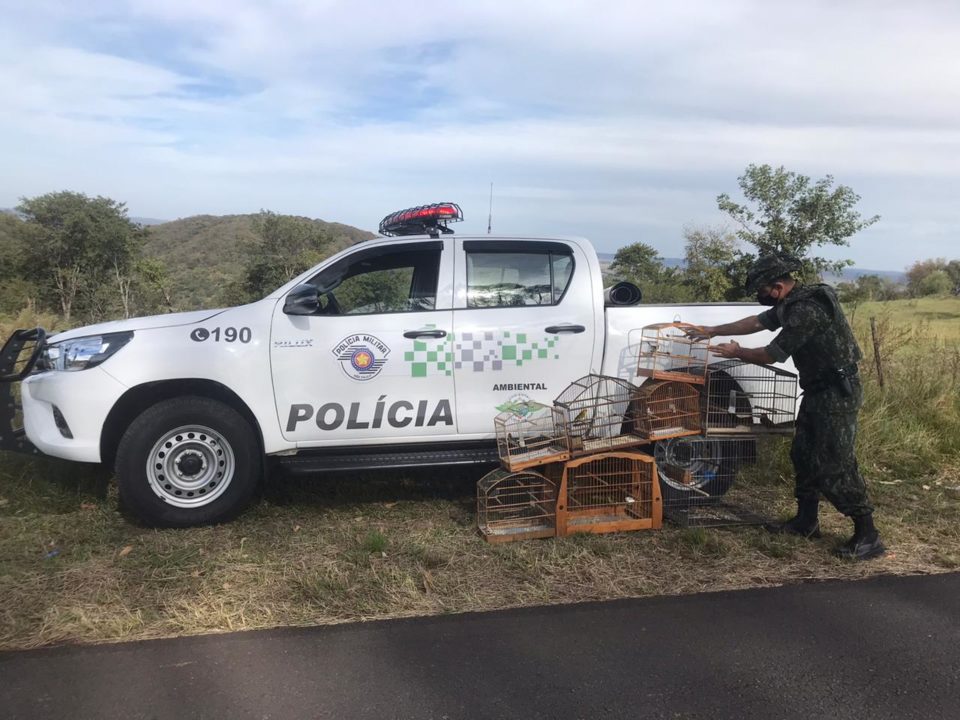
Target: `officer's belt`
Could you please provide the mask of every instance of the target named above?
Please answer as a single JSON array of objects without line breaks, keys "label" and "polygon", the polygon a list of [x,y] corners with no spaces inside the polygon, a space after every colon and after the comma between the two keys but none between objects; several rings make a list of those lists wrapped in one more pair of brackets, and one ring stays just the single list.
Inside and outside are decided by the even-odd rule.
[{"label": "officer's belt", "polygon": [[858,365],[850,365],[839,368],[828,368],[820,372],[811,382],[801,384],[805,395],[817,394],[831,388],[839,389],[844,395],[852,395],[852,389],[849,384],[854,381],[859,382]]}]

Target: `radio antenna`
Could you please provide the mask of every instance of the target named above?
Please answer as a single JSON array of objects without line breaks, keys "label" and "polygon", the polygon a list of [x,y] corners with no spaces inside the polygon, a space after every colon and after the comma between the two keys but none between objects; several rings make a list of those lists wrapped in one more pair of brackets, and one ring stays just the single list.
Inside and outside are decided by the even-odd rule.
[{"label": "radio antenna", "polygon": [[493,189],[493,184],[491,181],[490,186],[489,208],[488,221],[488,226],[487,231],[488,235],[491,234],[492,222],[492,211]]}]

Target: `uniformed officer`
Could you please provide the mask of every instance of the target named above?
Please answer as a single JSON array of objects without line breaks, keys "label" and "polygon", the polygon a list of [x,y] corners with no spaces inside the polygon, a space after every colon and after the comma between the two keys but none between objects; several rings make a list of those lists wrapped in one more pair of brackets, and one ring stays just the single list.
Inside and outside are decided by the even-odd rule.
[{"label": "uniformed officer", "polygon": [[797,258],[783,254],[761,255],[747,275],[747,292],[755,292],[759,303],[771,307],[763,313],[728,324],[701,328],[704,336],[739,335],[781,329],[775,339],[764,348],[742,348],[735,340],[711,347],[716,355],[757,364],[781,362],[792,356],[803,392],[791,454],[795,474],[796,516],[786,522],[767,527],[773,532],[820,538],[818,512],[821,493],[841,512],[854,520],[854,537],[835,551],[839,557],[861,561],[884,554],[885,550],[874,524],[865,484],[859,470],[854,450],[858,413],[863,396],[857,365],[862,355],[832,288],[824,284],[802,285],[792,277],[803,266]]}]

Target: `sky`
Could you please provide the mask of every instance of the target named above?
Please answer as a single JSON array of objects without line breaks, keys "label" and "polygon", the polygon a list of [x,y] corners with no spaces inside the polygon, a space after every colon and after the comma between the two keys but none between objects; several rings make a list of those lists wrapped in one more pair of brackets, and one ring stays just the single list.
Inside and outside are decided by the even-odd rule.
[{"label": "sky", "polygon": [[770,164],[817,178],[829,174],[861,195],[859,210],[882,220],[824,256],[852,258],[859,267],[898,271],[919,258],[960,256],[960,2],[794,2],[722,0],[647,2],[541,0],[486,2],[281,0],[267,4],[248,0],[0,0],[0,207],[15,206],[19,198],[68,189],[125,201],[132,216],[169,219],[194,215],[276,211],[337,221],[372,230],[391,211],[428,202],[458,201],[466,214],[458,232],[486,232],[490,184],[494,182],[493,232],[587,236],[602,253],[641,240],[670,258],[682,255],[684,227],[724,226],[715,197],[725,191],[737,197],[737,179],[749,163]]}]

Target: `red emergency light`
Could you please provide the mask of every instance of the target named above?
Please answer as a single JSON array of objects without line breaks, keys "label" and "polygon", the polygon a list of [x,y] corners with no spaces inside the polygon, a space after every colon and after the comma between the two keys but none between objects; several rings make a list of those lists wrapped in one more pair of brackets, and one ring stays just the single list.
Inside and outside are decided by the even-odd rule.
[{"label": "red emergency light", "polygon": [[447,227],[447,223],[463,221],[463,213],[459,206],[455,203],[444,202],[420,206],[395,212],[387,216],[380,222],[379,229],[381,235],[398,236],[428,234],[436,237],[441,233],[452,233],[453,231]]}]

